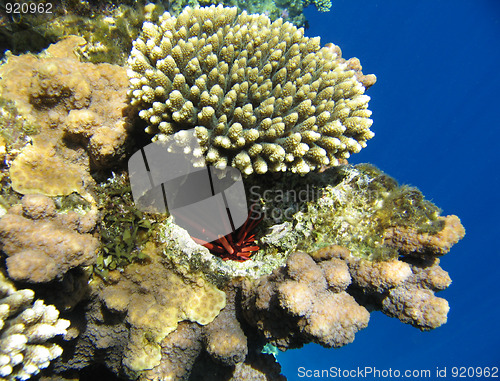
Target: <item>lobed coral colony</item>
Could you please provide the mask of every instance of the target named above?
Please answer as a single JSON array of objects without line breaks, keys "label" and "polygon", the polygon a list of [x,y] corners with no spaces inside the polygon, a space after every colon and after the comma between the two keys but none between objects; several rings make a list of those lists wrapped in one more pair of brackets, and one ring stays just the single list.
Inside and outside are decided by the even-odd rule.
[{"label": "lobed coral colony", "polygon": [[[170,13],[152,3],[139,12],[143,27],[126,35],[135,39],[126,65],[88,62],[87,33],[63,38],[39,54],[7,54],[0,68],[0,249],[4,260],[0,275],[0,380],[25,380],[41,371],[48,379],[78,379],[80,375],[95,372],[132,380],[286,380],[272,352],[300,347],[311,342],[334,348],[353,342],[358,331],[367,327],[371,312],[376,310],[426,331],[446,323],[449,303],[435,294],[451,285],[451,279],[438,260],[466,234],[457,216],[445,216],[415,188],[402,185],[372,165],[349,165],[346,160],[374,137],[366,89],[375,83],[375,76],[363,74],[358,59],[343,60],[339,47],[304,36],[304,30],[281,18],[220,6],[189,8],[172,1]],[[162,142],[173,136],[182,147],[185,130],[194,129],[200,148],[192,152],[187,144],[183,151],[218,168],[235,167],[242,171],[250,213],[247,221],[238,231],[209,243],[191,237],[170,215],[136,210],[126,167],[127,158],[152,140]],[[136,24],[115,19],[120,28]],[[330,2],[314,2],[325,11]],[[119,11],[112,7],[107,18]]]}]

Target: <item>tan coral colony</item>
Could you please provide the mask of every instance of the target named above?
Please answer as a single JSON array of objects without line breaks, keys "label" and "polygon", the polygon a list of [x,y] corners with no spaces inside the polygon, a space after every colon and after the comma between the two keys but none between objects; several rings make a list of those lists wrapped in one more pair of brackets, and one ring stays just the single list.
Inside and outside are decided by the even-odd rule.
[{"label": "tan coral colony", "polygon": [[301,174],[325,166],[331,166],[361,150],[374,135],[371,129],[371,112],[367,109],[369,97],[364,95],[365,87],[374,83],[375,75],[363,76],[358,60],[342,60],[340,49],[331,43],[320,49],[320,37],[310,38],[304,36],[304,31],[281,19],[271,23],[266,15],[248,15],[245,11],[237,16],[237,9],[211,6],[206,8],[186,8],[177,18],[166,12],[161,16],[157,25],[149,21],[144,23],[142,36],[136,40],[129,59],[130,95],[133,104],[140,109],[139,116],[149,123],[148,132],[156,134],[155,139],[160,140],[181,130],[194,128],[202,148],[195,155],[205,155],[207,163],[223,169],[228,165],[238,168],[246,175],[289,170]]}]

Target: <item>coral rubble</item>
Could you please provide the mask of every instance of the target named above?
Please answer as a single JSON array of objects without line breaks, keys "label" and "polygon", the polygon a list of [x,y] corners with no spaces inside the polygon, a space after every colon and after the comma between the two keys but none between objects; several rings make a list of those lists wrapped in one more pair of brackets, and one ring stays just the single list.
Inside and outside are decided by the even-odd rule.
[{"label": "coral rubble", "polygon": [[70,321],[59,318],[59,313],[53,305],[45,305],[43,301],[38,299],[33,302],[34,292],[29,289],[16,290],[14,286],[0,273],[0,380],[26,380],[48,366],[50,362],[62,354],[62,348],[58,345],[49,341],[56,336],[66,334]]},{"label": "coral rubble", "polygon": [[[359,152],[374,135],[370,128],[372,123],[368,106],[369,97],[364,95],[365,87],[359,79],[364,77],[343,59],[339,48],[331,44],[320,49],[320,39],[304,37],[303,30],[279,19],[272,24],[266,15],[248,15],[245,11],[237,17],[237,9],[211,6],[207,8],[185,8],[177,18],[165,12],[157,24],[144,22],[142,35],[134,43],[129,61],[132,104],[140,108],[139,116],[149,123],[148,131],[157,134],[155,138],[161,140],[163,136],[173,134],[182,129],[194,128],[207,163],[219,168],[231,165],[239,169],[246,175],[289,170],[303,175],[319,167],[336,165],[354,153]],[[373,82],[374,76],[365,77],[366,83]]]}]

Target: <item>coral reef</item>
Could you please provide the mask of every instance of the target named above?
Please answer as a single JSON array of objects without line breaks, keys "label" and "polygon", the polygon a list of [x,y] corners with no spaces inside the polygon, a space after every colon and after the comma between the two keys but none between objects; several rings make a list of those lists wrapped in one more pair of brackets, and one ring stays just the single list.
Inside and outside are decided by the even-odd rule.
[{"label": "coral reef", "polygon": [[271,274],[255,280],[245,279],[242,290],[242,306],[246,320],[258,329],[269,342],[283,350],[300,347],[304,344],[312,341],[327,347],[338,347],[354,341],[354,335],[358,330],[366,327],[369,319],[369,310],[378,309],[386,314],[424,330],[435,329],[446,322],[449,308],[447,301],[434,295],[434,291],[442,290],[448,287],[451,281],[447,273],[439,267],[439,261],[435,259],[424,261],[401,261],[393,259],[388,261],[374,262],[352,256],[348,249],[334,245],[317,250],[309,254],[297,252],[290,255],[285,267],[278,268]]},{"label": "coral reef", "polygon": [[[423,330],[433,329],[445,323],[449,307],[447,301],[435,296],[435,292],[446,289],[452,281],[437,259],[464,235],[463,227],[455,217],[440,217],[438,209],[413,188],[400,186],[391,178],[371,165],[337,167],[302,177],[281,173],[281,181],[261,176],[258,182],[263,189],[247,189],[262,213],[267,213],[257,236],[262,249],[246,262],[224,261],[196,243],[169,217],[153,224],[146,241],[140,248],[143,258],[118,271],[109,271],[104,280],[95,276],[90,285],[92,297],[79,323],[79,337],[66,344],[71,355],[57,360],[54,368],[57,373],[78,371],[92,364],[103,364],[115,374],[138,380],[177,379],[237,380],[246,379],[283,379],[272,355],[258,354],[268,342],[283,350],[315,342],[327,347],[339,347],[353,341],[355,333],[368,325],[369,312],[377,310]],[[117,176],[103,188],[112,195],[111,202],[128,204],[124,176]],[[54,213],[54,208],[25,198],[23,212],[43,221]],[[255,186],[254,177],[248,177],[247,188]],[[305,189],[308,196],[298,193]]]},{"label": "coral reef", "polygon": [[[89,42],[79,52],[83,59],[94,63],[105,62],[117,64],[124,64],[132,46],[132,40],[136,38],[142,23],[147,17],[144,7],[146,0],[132,1],[121,1],[119,5],[107,0],[90,2],[73,0],[63,0],[55,4],[41,4],[36,12],[28,12],[21,15],[11,14],[12,17],[6,17],[2,20],[3,26],[0,31],[0,48],[4,51],[8,49],[16,54],[28,51],[37,52],[58,41],[70,35],[77,35],[84,38]],[[163,10],[163,6],[157,6]]]},{"label": "coral reef", "polygon": [[339,347],[352,342],[357,331],[366,327],[369,320],[369,312],[363,307],[357,304],[353,297],[343,290],[347,287],[346,280],[350,278],[347,266],[341,262],[336,262],[332,259],[318,264],[306,253],[297,252],[290,256],[285,266],[274,271],[271,275],[260,278],[256,281],[247,280],[243,286],[242,303],[246,319],[258,328],[269,342],[282,350],[299,347],[305,343],[313,341],[327,347]]},{"label": "coral reef", "polygon": [[170,333],[176,330],[178,322],[188,320],[204,325],[209,324],[226,304],[225,294],[214,286],[204,280],[202,275],[189,274],[189,278],[183,278],[162,265],[152,247],[144,249],[150,253],[150,263],[144,264],[137,263],[129,265],[122,273],[110,274],[110,280],[113,284],[103,288],[102,295],[106,306],[109,310],[126,313],[126,318],[131,327],[130,341],[124,355],[124,364],[132,372],[150,369],[159,364],[161,357],[160,347],[159,343]]},{"label": "coral reef", "polygon": [[50,362],[62,354],[62,348],[49,340],[59,335],[66,335],[69,321],[59,318],[59,313],[53,305],[45,305],[43,301],[38,299],[33,302],[34,292],[29,289],[16,290],[14,286],[0,273],[0,380],[26,380],[48,366]]},{"label": "coral reef", "polygon": [[[18,56],[10,56],[5,64],[0,67],[0,87],[2,96],[14,103],[18,114],[28,123],[37,126],[38,133],[43,136],[43,148],[36,146],[42,143],[35,141],[35,147],[30,149],[11,174],[14,181],[29,163],[45,155],[51,156],[41,167],[51,168],[57,167],[56,174],[62,173],[58,166],[65,165],[72,166],[72,171],[77,171],[76,165],[83,167],[77,172],[89,182],[87,158],[74,146],[82,144],[86,149],[93,165],[98,168],[108,167],[124,156],[129,123],[127,118],[126,101],[127,81],[124,68],[107,64],[80,63],[73,51],[87,42],[81,37],[72,36],[51,46],[37,57],[29,54]],[[43,171],[36,177],[41,181],[47,181],[47,174]],[[16,125],[12,125],[9,130],[14,130]]]},{"label": "coral reef", "polygon": [[368,106],[369,97],[364,95],[365,87],[359,80],[363,75],[352,69],[341,56],[339,48],[331,44],[320,49],[320,38],[305,38],[302,30],[280,19],[272,23],[266,15],[248,15],[245,11],[237,17],[237,9],[211,6],[207,8],[185,8],[177,18],[167,12],[161,16],[158,25],[151,22],[144,22],[142,35],[135,41],[129,61],[132,104],[141,109],[138,115],[149,123],[148,131],[156,134],[155,139],[162,140],[164,135],[173,134],[182,129],[194,128],[202,149],[195,156],[205,154],[206,162],[222,169],[231,164],[246,175],[289,170],[303,175],[322,166],[334,166],[354,153],[359,152],[374,135],[370,128],[372,123]]},{"label": "coral reef", "polygon": [[[92,297],[86,308],[84,320],[81,316],[76,324],[80,332],[77,338],[66,344],[65,350],[69,356],[58,359],[53,366],[58,374],[69,374],[73,371],[79,371],[89,365],[98,363],[103,364],[117,375],[140,380],[191,380],[195,379],[214,380],[226,379],[231,380],[285,380],[280,374],[280,367],[272,356],[259,353],[262,345],[261,340],[255,337],[256,332],[246,332],[243,327],[248,327],[239,315],[239,307],[238,294],[241,287],[238,281],[233,282],[224,289],[227,303],[214,320],[205,325],[187,321],[179,322],[175,330],[156,343],[157,347],[152,351],[152,345],[155,341],[153,335],[159,324],[153,319],[143,319],[144,327],[149,333],[142,332],[141,346],[134,347],[130,344],[140,339],[135,326],[116,309],[110,310],[106,301],[108,287],[114,287],[113,279],[110,285],[97,281],[91,282]],[[148,298],[151,290],[142,288],[142,283],[128,284],[129,290]],[[133,357],[137,361],[141,360],[146,369],[130,369]],[[168,295],[168,290],[153,288],[164,296]],[[164,268],[162,275],[172,276],[172,271]],[[111,272],[109,277],[118,279],[118,272]],[[160,260],[154,254],[150,253],[153,260]],[[164,266],[156,261],[155,268]],[[149,351],[149,357],[144,357],[144,351]],[[147,271],[140,270],[143,277]],[[166,297],[162,302],[169,303]],[[192,287],[185,283],[184,287]],[[146,270],[152,269],[146,265]]]},{"label": "coral reef", "polygon": [[356,256],[372,260],[396,258],[401,253],[415,256],[442,255],[455,243],[464,236],[465,232],[456,216],[441,217],[439,208],[426,199],[418,189],[404,185],[400,185],[392,178],[373,166],[366,164],[354,166],[341,166],[329,169],[321,173],[312,173],[305,176],[304,181],[295,178],[290,174],[283,174],[280,182],[270,179],[248,179],[247,188],[252,202],[262,202],[260,209],[260,216],[264,216],[263,224],[270,228],[271,232],[259,240],[269,248],[273,247],[280,251],[285,250],[289,252],[299,249],[310,253],[324,246],[335,244],[346,247]]},{"label": "coral reef", "polygon": [[[341,166],[329,169],[321,173],[311,173],[302,178],[290,173],[281,174],[278,182],[276,177],[256,176],[247,178],[245,184],[249,202],[255,205],[256,218],[264,218],[256,230],[257,244],[261,249],[252,255],[251,260],[240,263],[233,261],[223,261],[209,252],[206,248],[196,244],[185,230],[176,225],[172,216],[155,224],[156,240],[162,245],[165,256],[172,265],[184,271],[203,271],[212,283],[222,286],[234,277],[247,276],[254,278],[269,274],[275,269],[283,265],[292,252],[299,250],[311,253],[325,246],[338,245],[345,247],[356,257],[374,261],[396,259],[399,255],[425,257],[445,254],[441,247],[448,248],[464,236],[465,232],[456,216],[441,217],[438,208],[430,202],[415,188],[398,185],[396,181],[373,166],[363,165],[354,166]],[[426,252],[420,246],[411,251],[409,237],[434,244],[426,244]]]},{"label": "coral reef", "polygon": [[[414,187],[404,186],[371,165],[346,166],[346,158],[362,149],[373,136],[366,89],[375,83],[375,75],[364,75],[358,59],[343,60],[339,47],[329,44],[321,49],[319,38],[310,38],[286,20],[295,20],[309,3],[325,12],[331,5],[329,0],[222,1],[249,10],[238,15],[238,8],[188,8],[183,5],[212,4],[215,0],[179,0],[135,10],[142,1],[115,6],[108,1],[88,2],[64,0],[61,9],[74,2],[82,14],[58,14],[59,19],[35,29],[49,39],[64,35],[63,26],[81,35],[65,38],[38,55],[7,56],[0,69],[0,244],[8,276],[16,281],[36,283],[36,294],[65,313],[73,323],[60,319],[56,308],[34,298],[33,290],[17,290],[0,275],[0,379],[26,379],[51,363],[57,379],[76,377],[87,369],[104,366],[117,377],[141,380],[284,380],[274,356],[264,353],[271,346],[284,350],[314,342],[327,347],[340,347],[353,341],[357,332],[367,326],[371,312],[376,310],[426,331],[446,323],[449,303],[435,294],[452,284],[447,272],[440,267],[440,258],[466,233],[457,216],[445,216]],[[128,175],[121,164],[135,145],[147,144],[139,123],[134,124],[136,141],[131,141],[133,113],[140,114],[154,140],[165,142],[172,134],[185,153],[222,169],[232,165],[244,173],[246,193],[257,222],[242,227],[248,235],[234,245],[239,262],[220,258],[209,251],[224,250],[223,239],[201,246],[166,213],[140,212],[134,207]],[[84,63],[80,60],[121,62],[143,18],[142,35],[134,41],[128,69],[115,65]],[[202,148],[188,152],[183,138],[193,128]],[[46,341],[57,335],[65,335],[61,346]],[[248,15],[257,10],[268,15]],[[100,8],[101,16],[91,16]]]},{"label": "coral reef", "polygon": [[54,201],[43,195],[25,195],[22,200],[22,205],[17,205],[11,208],[0,220],[0,238],[2,250],[7,256],[6,265],[9,276],[14,279],[38,283],[50,281],[65,274],[69,269],[79,266],[91,265],[95,262],[99,245],[98,240],[87,233],[95,227],[97,215],[92,209],[85,214],[79,214],[75,212],[57,213]]}]

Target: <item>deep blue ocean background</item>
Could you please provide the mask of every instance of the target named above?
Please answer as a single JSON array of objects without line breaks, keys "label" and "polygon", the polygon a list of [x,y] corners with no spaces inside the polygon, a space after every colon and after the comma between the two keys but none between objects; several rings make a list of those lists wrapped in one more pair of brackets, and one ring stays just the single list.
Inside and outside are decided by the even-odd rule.
[{"label": "deep blue ocean background", "polygon": [[[466,228],[466,237],[441,259],[441,265],[451,276],[453,283],[448,289],[437,294],[449,301],[451,307],[447,324],[430,332],[424,332],[377,312],[372,313],[368,328],[359,332],[354,342],[340,349],[326,349],[314,344],[277,355],[284,373],[290,381],[309,379],[298,375],[298,366],[310,369],[328,369],[332,366],[345,369],[369,366],[382,370],[431,370],[433,380],[437,368],[447,367],[447,379],[452,379],[452,367],[500,367],[500,210],[499,206],[500,172],[500,0],[426,0],[414,1],[392,0],[332,0],[332,10],[321,14],[312,6],[305,11],[311,25],[305,35],[321,37],[322,44],[333,42],[341,47],[345,58],[357,57],[361,60],[364,74],[377,74],[377,83],[366,92],[372,97],[370,108],[373,112],[375,138],[368,142],[368,147],[352,157],[351,163],[371,162],[401,182],[416,186],[446,214],[457,214]],[[355,379],[378,379],[372,377]]]}]

